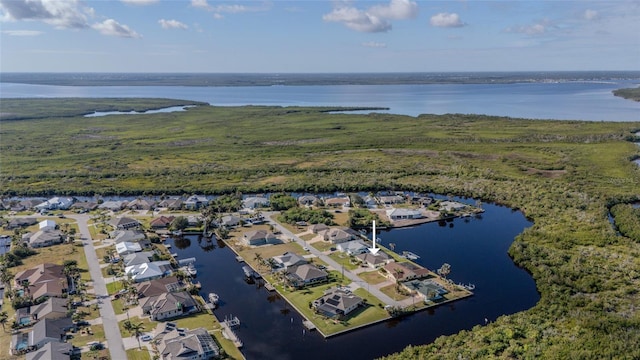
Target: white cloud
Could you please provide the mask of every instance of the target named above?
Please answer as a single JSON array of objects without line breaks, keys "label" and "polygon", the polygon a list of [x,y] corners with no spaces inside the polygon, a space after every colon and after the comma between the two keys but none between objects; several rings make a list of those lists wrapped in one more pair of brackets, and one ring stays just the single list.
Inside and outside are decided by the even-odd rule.
[{"label": "white cloud", "polygon": [[58,0],[54,1],[44,0],[0,0],[0,9],[3,14],[3,20],[28,20],[41,21],[59,28],[75,28],[77,29],[88,28],[87,15],[91,16],[93,13],[93,9],[83,6],[76,0]]},{"label": "white cloud", "polygon": [[223,4],[212,6],[214,5],[209,4],[207,0],[191,0],[191,6],[213,12],[220,16],[216,18],[222,18],[222,13],[229,13],[233,14],[253,12],[261,12],[270,10],[271,6],[270,2],[263,2],[259,5],[255,6],[251,6],[236,4]]},{"label": "white cloud", "polygon": [[213,18],[217,20],[220,20],[224,18],[224,16],[218,13],[214,13],[216,14],[213,14]]},{"label": "white cloud", "polygon": [[331,13],[323,15],[323,20],[329,22],[338,22],[342,23],[350,29],[361,32],[386,32],[392,29],[392,25],[388,21],[365,11],[362,11],[352,7],[343,7],[334,9]]},{"label": "white cloud", "polygon": [[138,5],[143,6],[148,5],[159,2],[159,0],[119,0],[122,2],[126,4],[133,5]]},{"label": "white cloud", "polygon": [[208,4],[207,0],[191,0],[191,6],[208,10],[212,7]]},{"label": "white cloud", "polygon": [[504,31],[511,33],[519,33],[529,35],[538,35],[546,33],[550,27],[548,22],[539,22],[534,24],[512,27],[508,28]]},{"label": "white cloud", "polygon": [[387,44],[386,43],[370,41],[371,42],[368,42],[362,43],[362,46],[372,48],[386,48],[387,46]]},{"label": "white cloud", "polygon": [[583,14],[584,19],[589,21],[597,19],[599,14],[598,15],[598,11],[590,9],[587,9]]},{"label": "white cloud", "polygon": [[128,38],[141,38],[142,36],[131,29],[127,25],[119,24],[116,20],[112,19],[108,19],[100,23],[96,23],[91,27],[104,35],[114,36]]},{"label": "white cloud", "polygon": [[381,18],[396,20],[399,20],[415,18],[418,14],[418,7],[417,3],[412,1],[406,0],[391,0],[388,5],[377,5],[372,7],[367,11],[370,13]]},{"label": "white cloud", "polygon": [[161,19],[158,22],[164,30],[165,29],[187,29],[188,27],[187,25],[179,21],[173,19],[169,20]]},{"label": "white cloud", "polygon": [[4,30],[6,31],[2,31],[2,33],[12,36],[37,36],[43,34],[43,32],[42,31],[30,30]]},{"label": "white cloud", "polygon": [[454,13],[438,13],[430,18],[430,24],[435,27],[447,27],[445,28],[461,27],[466,26],[461,20],[458,14]]}]

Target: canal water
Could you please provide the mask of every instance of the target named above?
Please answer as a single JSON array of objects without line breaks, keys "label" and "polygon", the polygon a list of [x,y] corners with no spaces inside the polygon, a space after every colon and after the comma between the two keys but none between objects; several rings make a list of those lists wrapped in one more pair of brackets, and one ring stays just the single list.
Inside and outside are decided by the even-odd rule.
[{"label": "canal water", "polygon": [[499,316],[525,310],[535,305],[539,298],[534,282],[528,273],[514,265],[506,252],[515,236],[532,224],[519,212],[493,204],[484,204],[485,213],[481,216],[456,219],[449,222],[424,224],[416,227],[383,231],[379,235],[385,247],[394,242],[396,252],[410,251],[422,256],[416,262],[430,269],[436,269],[446,262],[451,265],[450,278],[457,282],[476,284],[475,296],[399,319],[395,319],[326,340],[316,332],[305,331],[299,314],[275,293],[267,291],[260,282],[252,284],[245,282],[241,264],[235,260],[235,254],[218,241],[208,242],[195,236],[167,240],[180,258],[196,257],[197,279],[202,285],[202,293],[215,292],[220,295],[220,307],[214,312],[220,320],[237,315],[242,325],[235,331],[244,343],[243,352],[248,359],[306,360],[340,358],[371,359],[399,351],[409,345],[428,344],[439,336],[451,334],[483,324],[486,317],[491,322]]}]

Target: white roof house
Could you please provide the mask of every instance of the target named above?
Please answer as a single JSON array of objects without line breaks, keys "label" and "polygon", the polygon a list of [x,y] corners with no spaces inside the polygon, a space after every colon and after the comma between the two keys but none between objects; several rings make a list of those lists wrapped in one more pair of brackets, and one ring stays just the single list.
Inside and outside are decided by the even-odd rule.
[{"label": "white roof house", "polygon": [[70,208],[74,201],[74,199],[69,197],[63,197],[65,198],[58,197],[54,197],[41,203],[35,206],[37,210],[66,210]]},{"label": "white roof house", "polygon": [[399,208],[395,208],[385,211],[389,219],[393,220],[414,219],[418,219],[424,217],[421,211],[417,209]]},{"label": "white roof house", "polygon": [[52,220],[44,220],[39,223],[39,230],[54,230],[56,227],[56,222]]},{"label": "white roof house", "polygon": [[262,197],[248,197],[243,200],[243,207],[246,208],[250,209],[254,209],[262,207],[268,207],[270,202],[268,198]]},{"label": "white roof house", "polygon": [[346,253],[349,255],[355,255],[364,253],[369,251],[368,249],[369,247],[361,240],[354,240],[343,243],[340,243],[336,246],[339,251]]},{"label": "white roof house", "polygon": [[171,266],[169,261],[155,261],[157,262],[144,263],[136,265],[128,266],[125,269],[125,274],[130,277],[135,282],[140,282],[160,278],[171,273]]},{"label": "white roof house", "polygon": [[187,199],[184,203],[185,208],[194,210],[208,205],[210,200],[206,197],[202,195],[191,195],[191,196],[187,198]]},{"label": "white roof house", "polygon": [[116,244],[116,250],[119,255],[122,256],[142,251],[141,245],[139,243],[135,242],[128,242],[124,241],[126,242],[121,242]]},{"label": "white roof house", "polygon": [[272,258],[276,266],[276,267],[280,268],[287,269],[291,267],[308,263],[308,261],[303,257],[295,253],[289,252],[285,252],[283,255],[275,256]]}]

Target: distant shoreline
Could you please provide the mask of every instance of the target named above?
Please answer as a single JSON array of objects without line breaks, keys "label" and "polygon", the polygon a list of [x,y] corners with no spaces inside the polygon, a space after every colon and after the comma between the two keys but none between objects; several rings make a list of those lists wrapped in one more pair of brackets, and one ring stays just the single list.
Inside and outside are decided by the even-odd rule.
[{"label": "distant shoreline", "polygon": [[428,84],[491,84],[581,82],[603,82],[617,80],[640,80],[640,71],[534,71],[530,72],[451,72],[439,73],[431,72],[409,73],[4,73],[0,74],[0,82],[40,85],[75,86],[190,86],[194,87],[277,86],[342,85],[405,85]]}]

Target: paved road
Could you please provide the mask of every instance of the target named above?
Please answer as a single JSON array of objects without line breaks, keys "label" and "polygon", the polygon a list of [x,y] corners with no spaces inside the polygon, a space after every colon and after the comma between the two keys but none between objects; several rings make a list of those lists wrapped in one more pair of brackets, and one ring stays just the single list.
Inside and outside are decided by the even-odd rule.
[{"label": "paved road", "polygon": [[[275,214],[275,212],[263,212],[263,214],[270,224],[281,231],[285,236],[297,242],[300,246],[308,248],[310,253],[314,255],[335,269],[343,269],[343,267],[335,261],[312,246],[307,246],[304,240],[301,239],[282,225],[270,219],[271,215]],[[403,303],[393,299],[382,292],[374,286],[367,286],[365,281],[347,269],[344,269],[344,276],[355,282],[350,286],[355,287],[360,287],[364,288],[384,303],[390,305],[398,307],[404,307]],[[365,284],[364,286],[360,284]]]},{"label": "paved road", "polygon": [[69,218],[73,218],[77,221],[85,252],[94,289],[100,305],[100,313],[107,341],[111,359],[117,360],[120,359],[127,359],[127,357],[122,337],[118,326],[118,322],[107,291],[105,281],[102,275],[100,265],[94,247],[87,223],[91,215],[82,214],[80,215],[68,215]]}]

